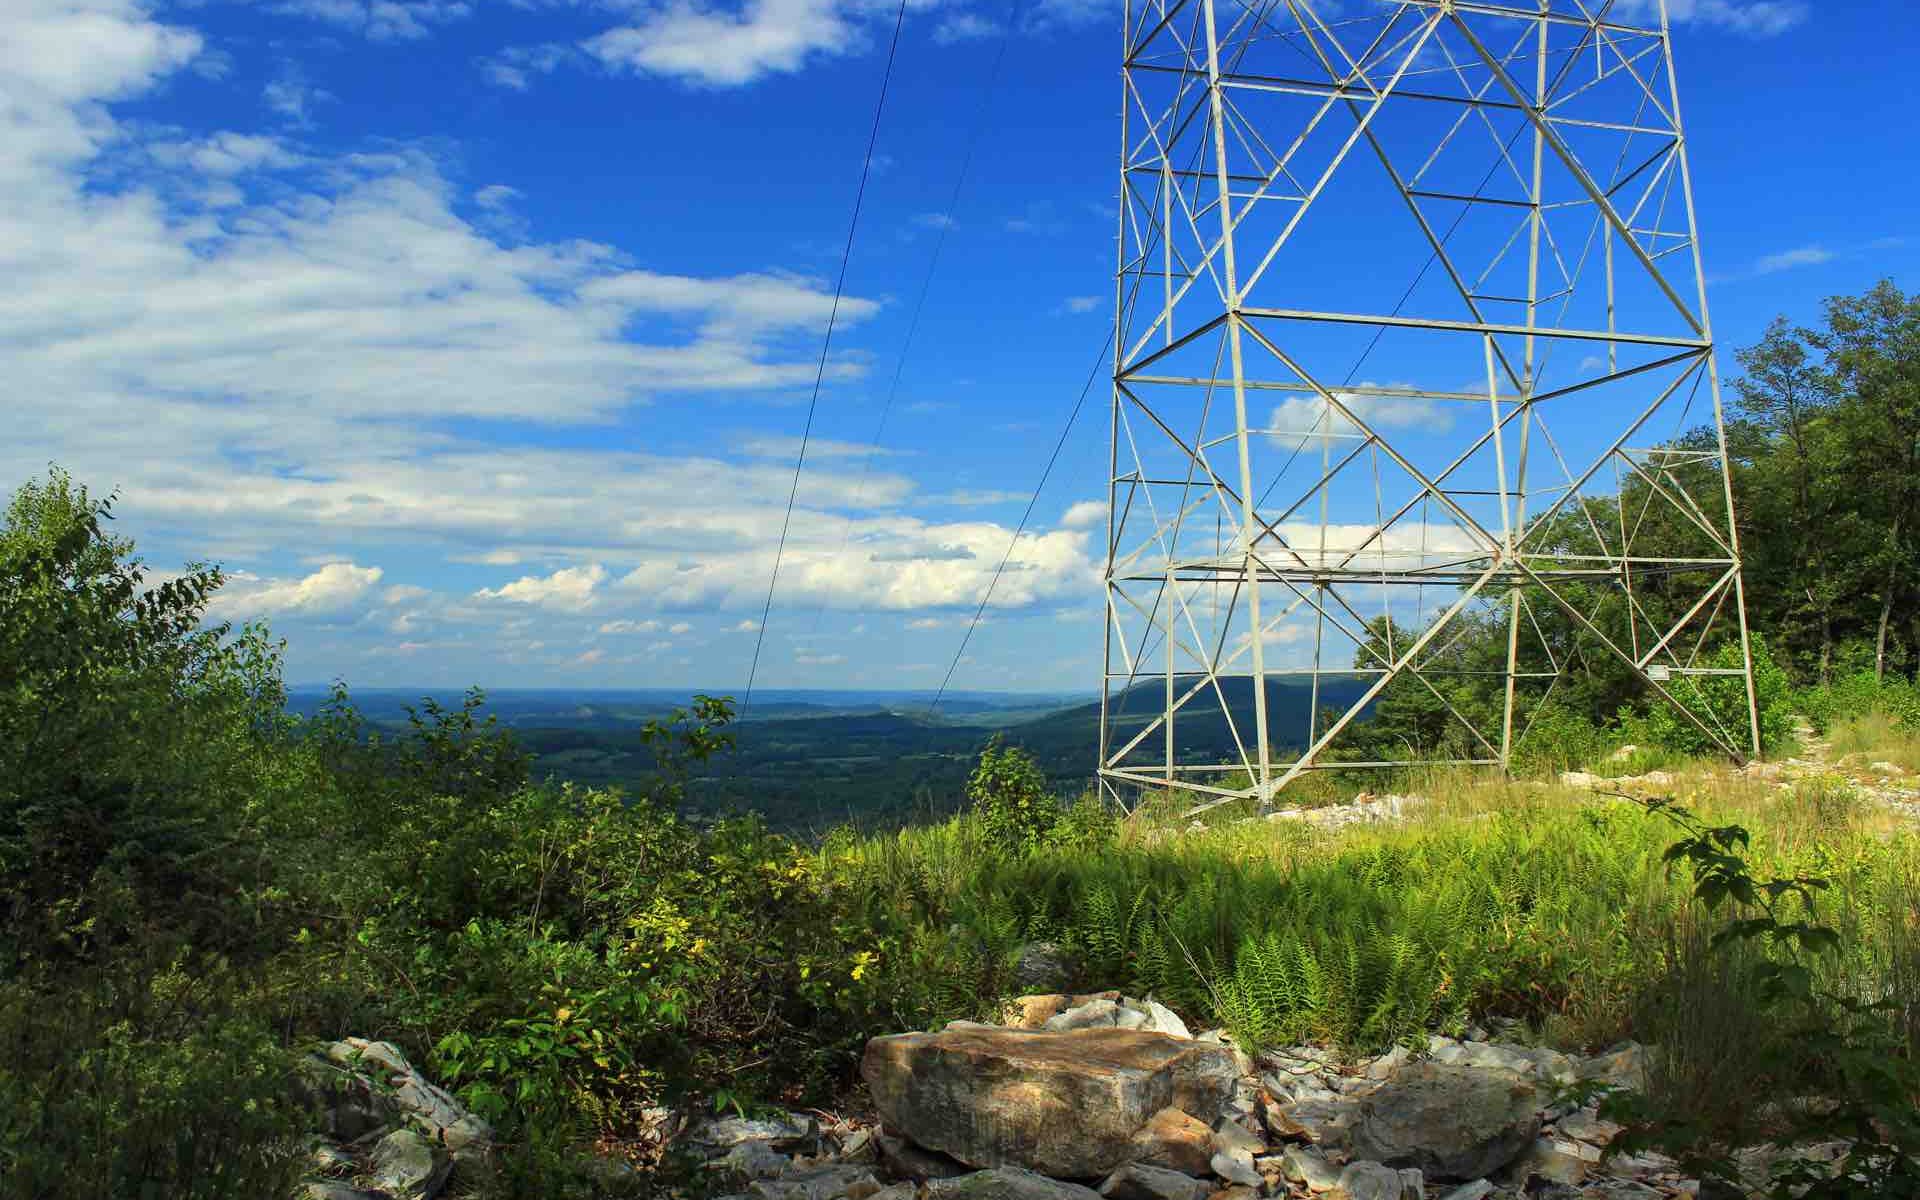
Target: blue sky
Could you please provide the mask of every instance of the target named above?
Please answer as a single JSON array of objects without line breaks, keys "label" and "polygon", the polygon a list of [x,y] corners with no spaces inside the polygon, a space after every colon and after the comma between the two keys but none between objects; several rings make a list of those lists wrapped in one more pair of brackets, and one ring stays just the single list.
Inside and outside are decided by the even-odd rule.
[{"label": "blue sky", "polygon": [[[56,461],[99,489],[121,488],[123,524],[158,571],[212,558],[233,574],[219,615],[266,619],[289,640],[289,677],[380,685],[739,687],[751,651],[894,9],[864,0],[671,1],[287,0],[281,3],[0,0],[0,269],[10,285],[0,303],[0,467],[16,482]],[[912,0],[762,665],[769,687],[931,687],[940,679],[1111,322],[1119,14],[1100,0],[1001,4]],[[1723,348],[1752,342],[1775,313],[1811,319],[1822,296],[1913,276],[1919,143],[1909,135],[1920,33],[1892,0],[1818,7],[1785,0],[1675,0],[1676,42],[1717,332]],[[1099,384],[955,683],[973,689],[1094,688],[1100,643],[1099,533],[1107,449],[1104,389]],[[909,354],[901,353],[936,246],[940,254]],[[950,212],[964,148],[977,136],[970,171]]]}]

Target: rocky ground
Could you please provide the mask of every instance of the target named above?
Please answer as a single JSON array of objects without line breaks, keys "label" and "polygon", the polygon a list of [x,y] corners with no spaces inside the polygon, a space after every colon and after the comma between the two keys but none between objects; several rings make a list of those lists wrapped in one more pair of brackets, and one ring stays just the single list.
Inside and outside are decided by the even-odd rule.
[{"label": "rocky ground", "polygon": [[[1653,1155],[1602,1157],[1620,1128],[1560,1096],[1582,1080],[1631,1090],[1644,1086],[1649,1050],[1631,1042],[1588,1057],[1494,1039],[1485,1029],[1466,1041],[1434,1036],[1417,1055],[1405,1049],[1348,1063],[1309,1046],[1248,1057],[1219,1030],[1194,1034],[1164,1005],[1109,994],[1033,995],[1012,1002],[1001,1025],[956,1021],[937,1033],[908,1033],[873,1039],[861,1066],[876,1112],[863,1119],[786,1113],[689,1119],[663,1109],[650,1114],[652,1152],[669,1147],[700,1162],[713,1192],[731,1200],[1382,1200],[1663,1200],[1700,1194],[1674,1162]],[[302,1087],[321,1115],[325,1135],[313,1148],[313,1173],[296,1200],[428,1200],[476,1191],[492,1168],[492,1130],[419,1074],[390,1044],[348,1038],[307,1061]],[[1806,1148],[1810,1159],[1836,1159],[1838,1146]],[[610,1177],[633,1169],[611,1158],[602,1164]]]}]

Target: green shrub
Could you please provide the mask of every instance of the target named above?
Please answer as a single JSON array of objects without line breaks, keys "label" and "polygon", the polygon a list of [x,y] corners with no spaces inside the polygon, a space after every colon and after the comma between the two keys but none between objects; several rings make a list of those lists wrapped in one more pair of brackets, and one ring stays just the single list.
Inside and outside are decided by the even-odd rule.
[{"label": "green shrub", "polygon": [[996,734],[983,750],[978,763],[967,784],[967,795],[989,843],[1012,850],[1034,850],[1047,842],[1060,821],[1062,809],[1057,797],[1049,790],[1044,774],[1030,753],[1020,748],[1006,745],[1002,736]]},{"label": "green shrub", "polygon": [[1870,670],[1861,670],[1839,677],[1829,684],[1806,689],[1794,695],[1794,705],[1819,732],[1828,732],[1837,721],[1852,717],[1883,717],[1909,731],[1920,733],[1920,686],[1898,675],[1879,678]]},{"label": "green shrub", "polygon": [[274,1034],[248,1012],[246,991],[219,960],[186,957],[151,966],[127,964],[80,979],[18,979],[0,985],[0,1188],[6,1196],[49,1198],[147,1197],[216,1200],[287,1195],[304,1164],[299,1135],[306,1117],[290,1103],[289,1061]]},{"label": "green shrub", "polygon": [[[1711,676],[1675,675],[1665,687],[1684,706],[1743,754],[1750,750],[1751,740],[1747,692],[1744,680],[1738,675]],[[1791,741],[1795,709],[1789,681],[1770,653],[1762,636],[1751,638],[1754,697],[1758,709],[1761,750],[1773,751]],[[1722,752],[1713,739],[1669,704],[1651,698],[1643,716],[1625,715],[1621,733],[1627,741],[1650,744],[1683,754],[1710,755]],[[1719,669],[1737,668],[1742,664],[1739,644],[1729,642],[1708,656],[1706,666]]]}]

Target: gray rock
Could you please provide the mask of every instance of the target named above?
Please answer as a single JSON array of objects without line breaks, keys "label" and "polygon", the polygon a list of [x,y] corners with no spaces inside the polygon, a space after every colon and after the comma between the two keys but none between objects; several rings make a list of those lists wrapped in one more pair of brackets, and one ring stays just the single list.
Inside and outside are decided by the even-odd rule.
[{"label": "gray rock", "polygon": [[[1342,1170],[1330,1195],[1333,1200],[1417,1200],[1421,1194],[1418,1171],[1409,1175],[1377,1162],[1363,1160],[1350,1163]],[[1412,1192],[1408,1191],[1408,1183],[1412,1182]]]},{"label": "gray rock", "polygon": [[1396,1045],[1390,1051],[1371,1060],[1366,1064],[1363,1074],[1366,1079],[1376,1081],[1386,1080],[1407,1063],[1412,1056],[1405,1046]]},{"label": "gray rock", "polygon": [[1133,1030],[1145,1030],[1150,1028],[1153,1022],[1150,1014],[1142,1009],[1123,1004],[1115,1014],[1113,1024],[1119,1028]]},{"label": "gray rock", "polygon": [[1054,1179],[1016,1167],[1004,1166],[951,1179],[933,1181],[927,1188],[928,1200],[1099,1200],[1099,1193],[1081,1185]]},{"label": "gray rock", "polygon": [[916,1184],[909,1182],[902,1182],[887,1186],[872,1196],[868,1200],[919,1200],[919,1190]]},{"label": "gray rock", "polygon": [[377,1191],[383,1192],[397,1200],[430,1200],[438,1194],[451,1169],[450,1159],[420,1133],[412,1129],[401,1129],[387,1135],[376,1145],[369,1163],[368,1178]]},{"label": "gray rock", "polygon": [[1466,1180],[1488,1176],[1526,1151],[1541,1127],[1537,1090],[1529,1083],[1511,1074],[1486,1068],[1424,1063],[1402,1071],[1362,1102],[1362,1115],[1352,1128],[1349,1141],[1357,1155],[1393,1166],[1412,1166],[1436,1178]]},{"label": "gray rock", "polygon": [[864,1167],[842,1164],[831,1164],[789,1174],[777,1179],[760,1179],[749,1185],[748,1194],[753,1200],[865,1200],[882,1189],[876,1175]]},{"label": "gray rock", "polygon": [[1623,1127],[1616,1123],[1599,1118],[1595,1109],[1588,1108],[1575,1111],[1561,1118],[1556,1124],[1557,1132],[1564,1137],[1599,1147],[1608,1146],[1622,1131]]},{"label": "gray rock", "polygon": [[316,1056],[301,1059],[292,1075],[292,1092],[298,1102],[315,1115],[318,1129],[330,1137],[343,1141],[352,1141],[400,1123],[403,1114],[388,1088],[376,1086],[369,1078]]},{"label": "gray rock", "polygon": [[1073,983],[1080,967],[1078,959],[1065,947],[1053,942],[1039,941],[1025,944],[1019,949],[1011,978],[1012,990],[1025,994],[1063,992]]},{"label": "gray rock", "polygon": [[1461,1186],[1447,1193],[1441,1200],[1484,1200],[1496,1191],[1495,1185],[1485,1179],[1479,1179]]},{"label": "gray rock", "polygon": [[1122,1010],[1118,1003],[1104,999],[1096,999],[1068,1009],[1048,1019],[1041,1028],[1050,1032],[1060,1032],[1115,1025]]},{"label": "gray rock", "polygon": [[1099,1189],[1099,1194],[1112,1200],[1205,1200],[1214,1191],[1210,1183],[1173,1170],[1136,1163],[1123,1166],[1109,1176]]},{"label": "gray rock", "polygon": [[1361,1102],[1328,1093],[1269,1106],[1265,1113],[1265,1122],[1270,1132],[1282,1138],[1301,1138],[1321,1146],[1339,1146],[1345,1144],[1355,1123],[1361,1118]]},{"label": "gray rock", "polygon": [[1341,1168],[1311,1147],[1288,1147],[1282,1157],[1282,1171],[1286,1179],[1304,1186],[1313,1192],[1331,1191],[1338,1184]]},{"label": "gray rock", "polygon": [[1212,1135],[1212,1144],[1215,1151],[1228,1152],[1242,1149],[1250,1156],[1265,1154],[1267,1147],[1266,1140],[1231,1118],[1223,1118],[1218,1123]]},{"label": "gray rock", "polygon": [[1149,1028],[1156,1032],[1188,1040],[1192,1035],[1186,1023],[1174,1012],[1158,1002],[1150,998],[1146,1001],[1151,1022]]},{"label": "gray rock", "polygon": [[1647,1086],[1649,1051],[1640,1043],[1626,1042],[1579,1064],[1579,1078],[1587,1080],[1598,1080],[1614,1087],[1643,1093]]},{"label": "gray rock", "polygon": [[878,1160],[878,1146],[873,1130],[863,1128],[854,1130],[840,1144],[837,1156],[843,1162],[868,1163]]},{"label": "gray rock", "polygon": [[1505,1177],[1511,1184],[1523,1186],[1533,1179],[1571,1187],[1583,1183],[1593,1163],[1582,1154],[1571,1149],[1576,1146],[1582,1152],[1594,1149],[1581,1143],[1543,1137],[1533,1140],[1525,1150],[1508,1168]]},{"label": "gray rock", "polygon": [[1237,1078],[1231,1054],[1225,1048],[1138,1031],[1093,1028],[1066,1032],[1006,1030],[906,1034],[872,1039],[863,1058],[862,1074],[888,1130],[977,1167],[1017,1165],[1058,1178],[1101,1178],[1135,1157],[1132,1139],[1161,1109],[1176,1107],[1207,1123],[1217,1120]]},{"label": "gray rock", "polygon": [[696,1146],[722,1151],[747,1142],[760,1142],[772,1149],[788,1151],[811,1147],[818,1139],[818,1124],[811,1118],[787,1113],[768,1118],[747,1118],[735,1116],[707,1120],[693,1126],[686,1134],[686,1140]]},{"label": "gray rock", "polygon": [[447,1092],[426,1080],[391,1043],[350,1037],[334,1043],[327,1051],[327,1058],[342,1067],[365,1076],[382,1086],[374,1090],[386,1097],[386,1104],[420,1128],[432,1142],[456,1152],[471,1146],[491,1147],[494,1134],[487,1122],[469,1112]]},{"label": "gray rock", "polygon": [[1210,1158],[1210,1167],[1214,1174],[1230,1183],[1256,1188],[1262,1187],[1265,1183],[1264,1177],[1255,1166],[1252,1154],[1243,1148],[1217,1150]]},{"label": "gray rock", "polygon": [[1580,1077],[1575,1063],[1565,1055],[1544,1047],[1464,1041],[1437,1036],[1429,1040],[1429,1056],[1434,1062],[1503,1071],[1560,1084],[1571,1083]]},{"label": "gray rock", "polygon": [[792,1157],[773,1150],[767,1143],[758,1141],[736,1143],[726,1154],[708,1163],[709,1168],[737,1175],[748,1180],[770,1179],[780,1176],[792,1166]]}]

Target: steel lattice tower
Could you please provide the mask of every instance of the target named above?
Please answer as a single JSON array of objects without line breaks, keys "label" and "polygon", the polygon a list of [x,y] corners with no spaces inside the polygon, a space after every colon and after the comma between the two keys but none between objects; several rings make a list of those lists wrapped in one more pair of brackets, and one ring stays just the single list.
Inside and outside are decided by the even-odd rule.
[{"label": "steel lattice tower", "polygon": [[[1616,657],[1646,688],[1668,700],[1718,674],[1745,680],[1745,722],[1680,712],[1731,756],[1758,749],[1759,732],[1719,387],[1664,0],[1127,0],[1100,777],[1108,795],[1172,788],[1198,804],[1272,795],[1309,770],[1398,764],[1340,750],[1372,703],[1394,680],[1434,698],[1462,762],[1509,766],[1517,738],[1582,656]],[[1486,712],[1462,712],[1437,685],[1447,673],[1497,676]],[[1180,735],[1206,723],[1236,749],[1227,762],[1188,753]],[[1462,658],[1470,631],[1484,647],[1505,638],[1503,662]]]}]

